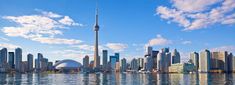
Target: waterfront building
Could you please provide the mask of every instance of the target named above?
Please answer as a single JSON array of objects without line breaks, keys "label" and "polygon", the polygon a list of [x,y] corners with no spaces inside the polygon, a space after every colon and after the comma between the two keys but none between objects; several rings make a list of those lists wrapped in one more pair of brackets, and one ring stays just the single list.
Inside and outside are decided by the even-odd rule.
[{"label": "waterfront building", "polygon": [[173,65],[169,66],[169,73],[186,73],[193,72],[195,69],[193,64],[191,63],[178,63],[174,64],[171,64]]},{"label": "waterfront building", "polygon": [[116,61],[116,62],[120,62],[119,61],[120,54],[119,53],[115,53]]},{"label": "waterfront building", "polygon": [[197,71],[202,72],[209,72],[210,70],[210,64],[211,60],[210,59],[211,55],[209,50],[205,50],[201,52],[200,51],[199,64],[199,70]]},{"label": "waterfront building", "polygon": [[56,63],[55,64],[54,66],[56,70],[60,70],[58,71],[64,73],[69,73],[78,72],[81,67],[82,67],[81,63],[78,62],[73,60],[67,59],[66,60],[62,60]]},{"label": "waterfront building", "polygon": [[28,64],[27,69],[28,67],[27,71],[29,72],[32,72],[33,70],[33,55],[32,54],[28,54],[27,57],[27,66]]},{"label": "waterfront building", "polygon": [[83,59],[83,72],[88,72],[89,70],[89,56],[87,54]]},{"label": "waterfront building", "polygon": [[190,60],[193,65],[194,63],[194,67],[195,65],[196,71],[197,71],[199,67],[199,54],[197,52],[194,52],[190,53]]},{"label": "waterfront building", "polygon": [[228,70],[227,68],[227,72],[233,72],[233,54],[231,53],[230,52],[227,58],[227,61],[228,59],[226,66],[227,64]]},{"label": "waterfront building", "polygon": [[1,57],[0,62],[0,66],[3,66],[1,67],[6,68],[7,61],[7,57],[8,51],[7,53],[7,48],[2,48],[0,51],[1,51],[0,54],[0,59]]},{"label": "waterfront building", "polygon": [[171,62],[171,53],[169,53],[169,48],[164,48],[161,50],[162,51],[158,53],[157,60],[157,70],[158,72],[167,73],[168,71],[168,67],[170,66]]},{"label": "waterfront building", "polygon": [[148,55],[151,56],[152,54],[152,49],[154,49],[150,46],[147,46],[146,49],[146,54],[144,55]]},{"label": "waterfront building", "polygon": [[117,61],[117,57],[115,56],[110,56],[110,64],[111,70],[115,70],[116,63]]},{"label": "waterfront building", "polygon": [[146,70],[151,72],[153,68],[153,60],[152,56],[146,56]]},{"label": "waterfront building", "polygon": [[103,62],[102,60],[103,64],[103,69],[106,70],[107,70],[107,65],[108,67],[107,63],[108,65],[108,51],[107,50],[103,50],[102,52],[103,54],[102,58],[103,56]]},{"label": "waterfront building", "polygon": [[159,52],[160,51],[152,51],[153,64],[153,68],[156,69],[157,67],[157,56]]},{"label": "waterfront building", "polygon": [[83,59],[83,66],[84,68],[88,68],[89,66],[89,56],[87,54]]},{"label": "waterfront building", "polygon": [[20,48],[16,48],[15,51],[15,70],[18,72],[22,71],[21,70],[22,56],[22,49]]},{"label": "waterfront building", "polygon": [[10,67],[10,69],[14,69],[14,52],[8,52],[8,63]]},{"label": "waterfront building", "polygon": [[127,62],[125,58],[124,58],[122,59],[121,60],[121,72],[126,72],[127,66]]},{"label": "waterfront building", "polygon": [[135,58],[131,60],[131,65],[130,66],[132,71],[138,71],[137,58],[136,60]]},{"label": "waterfront building", "polygon": [[220,51],[222,52],[211,52],[211,70],[214,70],[212,71],[216,70],[220,70],[222,72],[223,71],[227,71],[228,67],[228,65],[226,65],[227,60],[228,61],[226,58],[228,55],[228,53],[224,51],[225,52]]},{"label": "waterfront building", "polygon": [[116,72],[120,72],[120,62],[116,62],[115,66],[115,70]]},{"label": "waterfront building", "polygon": [[27,72],[28,66],[28,62],[26,61],[22,61],[21,64],[21,69],[20,70],[22,71],[19,71],[24,73]]},{"label": "waterfront building", "polygon": [[233,56],[232,59],[232,64],[233,68],[232,66],[232,72],[235,72],[235,56]]},{"label": "waterfront building", "polygon": [[138,58],[137,62],[138,68],[139,70],[144,68],[144,59],[142,58]]},{"label": "waterfront building", "polygon": [[171,58],[172,60],[172,64],[180,63],[180,54],[175,48],[174,51],[173,50]]},{"label": "waterfront building", "polygon": [[48,62],[47,70],[52,71],[53,69],[53,62]]}]

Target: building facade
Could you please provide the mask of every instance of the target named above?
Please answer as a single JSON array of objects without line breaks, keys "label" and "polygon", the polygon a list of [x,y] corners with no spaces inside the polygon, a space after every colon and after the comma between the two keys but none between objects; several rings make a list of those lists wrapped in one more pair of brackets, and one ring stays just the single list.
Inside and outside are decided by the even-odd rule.
[{"label": "building facade", "polygon": [[22,57],[22,49],[20,48],[16,48],[15,51],[15,69],[18,73],[19,72],[21,71]]},{"label": "building facade", "polygon": [[210,64],[211,60],[210,59],[211,55],[209,50],[205,50],[205,51],[200,52],[199,63],[199,70],[197,71],[202,72],[209,72],[210,70]]}]

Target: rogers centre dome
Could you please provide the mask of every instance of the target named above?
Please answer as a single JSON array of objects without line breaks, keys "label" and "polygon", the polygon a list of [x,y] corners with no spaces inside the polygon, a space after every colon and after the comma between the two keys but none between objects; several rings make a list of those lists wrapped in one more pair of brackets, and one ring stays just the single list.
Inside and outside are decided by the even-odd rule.
[{"label": "rogers centre dome", "polygon": [[57,62],[54,66],[55,69],[59,69],[62,70],[60,69],[65,70],[74,70],[80,68],[82,66],[81,63],[78,62],[73,60],[67,59],[65,60],[64,60]]}]

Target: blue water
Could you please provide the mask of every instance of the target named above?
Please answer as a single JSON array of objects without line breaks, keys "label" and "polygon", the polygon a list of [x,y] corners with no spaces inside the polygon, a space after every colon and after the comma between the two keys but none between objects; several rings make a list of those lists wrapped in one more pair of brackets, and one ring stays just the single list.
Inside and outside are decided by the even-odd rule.
[{"label": "blue water", "polygon": [[32,85],[30,84],[39,85],[67,85],[231,85],[235,84],[235,74],[136,74],[128,73],[124,74],[124,73],[103,74],[102,74],[103,73],[99,74],[0,74],[0,85],[6,84],[10,84],[21,85],[19,84],[26,85]]}]

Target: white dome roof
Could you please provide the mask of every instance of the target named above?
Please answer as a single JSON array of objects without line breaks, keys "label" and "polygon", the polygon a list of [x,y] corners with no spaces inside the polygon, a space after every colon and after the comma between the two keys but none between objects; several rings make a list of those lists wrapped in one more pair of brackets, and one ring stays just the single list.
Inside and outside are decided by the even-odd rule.
[{"label": "white dome roof", "polygon": [[67,69],[76,69],[82,66],[81,63],[80,63],[76,61],[67,59],[68,60],[64,60],[60,61],[54,65],[55,69],[62,69],[60,68]]}]

